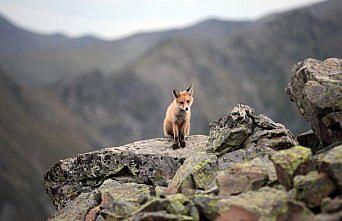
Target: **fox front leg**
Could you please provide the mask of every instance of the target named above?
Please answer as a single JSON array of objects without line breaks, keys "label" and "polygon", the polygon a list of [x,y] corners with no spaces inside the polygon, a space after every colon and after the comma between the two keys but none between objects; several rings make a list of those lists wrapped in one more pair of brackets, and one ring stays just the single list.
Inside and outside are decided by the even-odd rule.
[{"label": "fox front leg", "polygon": [[185,140],[186,128],[186,124],[183,124],[180,130],[179,131],[179,139],[180,145],[183,149],[186,145]]},{"label": "fox front leg", "polygon": [[172,124],[172,125],[174,140],[173,149],[177,149],[178,148],[179,138],[179,132],[178,125],[175,123]]}]

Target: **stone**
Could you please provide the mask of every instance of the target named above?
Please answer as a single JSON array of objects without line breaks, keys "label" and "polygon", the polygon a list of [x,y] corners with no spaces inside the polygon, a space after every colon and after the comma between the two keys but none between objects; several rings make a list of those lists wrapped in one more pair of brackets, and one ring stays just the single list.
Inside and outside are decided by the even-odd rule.
[{"label": "stone", "polygon": [[296,105],[300,112],[309,123],[311,127],[323,145],[328,145],[341,140],[342,138],[342,59],[332,58],[321,61],[310,58],[298,63],[293,69],[291,78],[286,88],[286,92],[289,97]]},{"label": "stone", "polygon": [[273,182],[277,180],[277,175],[273,163],[266,157],[262,158],[256,158],[250,161],[245,162],[241,163],[237,163],[233,165],[229,168],[223,171],[219,172],[216,178],[216,183],[220,195],[226,194],[233,195],[252,190],[256,190],[260,188],[268,182]]},{"label": "stone", "polygon": [[187,138],[187,147],[176,150],[172,150],[172,140],[165,138],[158,138],[136,142],[122,146],[109,148],[82,154],[58,162],[44,175],[44,185],[47,192],[53,200],[54,205],[59,209],[65,206],[67,202],[75,198],[82,192],[89,192],[102,184],[107,178],[115,179],[121,182],[134,182],[142,184],[167,186],[170,179],[172,179],[178,168],[182,165],[186,158],[206,150],[208,136],[196,135]]},{"label": "stone", "polygon": [[191,217],[182,215],[171,214],[164,211],[161,211],[157,212],[151,212],[139,213],[137,214],[133,217],[127,220],[132,221],[191,221],[195,220]]},{"label": "stone", "polygon": [[342,197],[341,195],[334,198],[330,198],[328,197],[323,199],[321,206],[321,209],[323,213],[334,213],[340,211],[342,211]]},{"label": "stone", "polygon": [[[145,204],[140,207],[133,215],[133,219],[134,221],[137,216],[142,216],[138,214],[148,214],[152,212],[163,212],[163,211],[169,214],[177,215],[177,217],[185,217],[187,221],[188,220],[199,220],[199,214],[197,208],[196,208],[194,203],[187,197],[182,194],[172,194],[174,195],[169,195],[164,198],[161,198],[157,197],[153,198]],[[143,216],[146,217],[146,215]]]},{"label": "stone", "polygon": [[194,189],[203,190],[209,189],[214,180],[216,171],[218,166],[217,159],[216,155],[203,153],[192,156],[188,157],[184,162],[184,164],[180,167],[171,181],[166,192],[171,193],[185,192],[190,189]]},{"label": "stone", "polygon": [[88,213],[89,209],[94,207],[98,205],[100,203],[101,199],[101,194],[99,193],[82,193],[71,202],[48,219],[50,221],[67,221],[71,220],[80,221],[84,221]]},{"label": "stone", "polygon": [[335,191],[336,188],[334,184],[325,173],[319,173],[316,171],[312,171],[305,175],[299,175],[295,177],[293,182],[295,191],[296,199],[305,203],[309,208],[313,208],[321,206],[323,199],[328,196]]},{"label": "stone", "polygon": [[338,145],[329,150],[328,151],[318,155],[316,158],[317,164],[320,171],[323,171],[327,173],[331,178],[339,189],[340,192],[342,192],[342,145]]},{"label": "stone", "polygon": [[338,211],[338,212],[330,214],[324,214],[326,213],[320,214],[315,216],[314,220],[317,221],[338,221],[342,220],[342,211]]},{"label": "stone", "polygon": [[125,219],[131,216],[132,213],[136,210],[137,210],[137,207],[131,203],[123,199],[118,198],[114,198],[113,195],[112,195],[107,192],[101,194],[101,201],[99,205],[90,209],[88,212],[86,218],[85,216],[85,221],[95,221],[99,219],[110,220],[120,220]]},{"label": "stone", "polygon": [[288,189],[292,188],[292,180],[296,175],[303,174],[307,172],[311,169],[311,162],[312,154],[311,149],[300,146],[296,146],[286,150],[282,150],[278,151],[271,155],[271,159],[275,166],[278,178],[278,181]]},{"label": "stone", "polygon": [[284,189],[276,189],[268,187],[263,187],[256,191],[251,191],[234,196],[222,198],[204,195],[195,196],[194,199],[195,204],[199,209],[201,217],[202,217],[208,220],[224,220],[224,218],[231,218],[231,220],[236,220],[227,216],[234,214],[238,217],[243,217],[247,220],[312,220],[314,215],[301,203],[293,200]]},{"label": "stone", "polygon": [[103,183],[97,190],[101,192],[102,193],[108,193],[112,197],[116,199],[123,199],[128,202],[132,203],[132,204],[137,206],[140,205],[148,200],[152,194],[152,189],[154,189],[154,187],[147,185],[143,184],[131,183],[120,183],[117,181],[109,179],[108,179],[103,182]]},{"label": "stone", "polygon": [[[239,103],[230,113],[231,114],[225,116],[210,124],[210,130],[208,143],[209,147],[209,151],[214,153],[220,156],[227,153],[242,149],[257,150],[262,153],[265,148],[267,153],[270,149],[276,150],[285,149],[297,144],[292,134],[282,124],[276,123],[266,116],[261,114],[257,115],[254,114],[254,110],[250,107]],[[246,157],[253,157],[248,155],[248,152],[245,152]]]}]

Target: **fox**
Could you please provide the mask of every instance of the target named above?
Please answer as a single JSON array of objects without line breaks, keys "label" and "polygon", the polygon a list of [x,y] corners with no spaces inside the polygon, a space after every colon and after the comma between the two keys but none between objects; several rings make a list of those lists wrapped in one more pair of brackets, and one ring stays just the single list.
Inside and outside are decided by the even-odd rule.
[{"label": "fox", "polygon": [[172,103],[168,106],[165,117],[163,125],[163,132],[166,137],[170,136],[174,139],[173,149],[179,148],[179,144],[183,149],[186,145],[185,140],[185,136],[189,136],[190,132],[191,107],[193,103],[193,94],[194,88],[191,84],[190,87],[184,91],[180,91],[174,88],[172,91],[174,99]]}]

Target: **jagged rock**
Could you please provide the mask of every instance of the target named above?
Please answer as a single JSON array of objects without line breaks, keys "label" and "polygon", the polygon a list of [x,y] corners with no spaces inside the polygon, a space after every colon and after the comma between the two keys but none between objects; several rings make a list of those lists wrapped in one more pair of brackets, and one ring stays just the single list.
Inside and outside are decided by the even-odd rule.
[{"label": "jagged rock", "polygon": [[319,140],[316,136],[312,130],[309,130],[309,131],[302,133],[296,136],[296,140],[298,141],[299,145],[307,147],[309,147],[314,153],[320,150],[321,149],[320,145],[320,141]]},{"label": "jagged rock", "polygon": [[209,147],[209,151],[213,152],[219,155],[239,149],[245,149],[260,150],[261,154],[265,150],[269,152],[268,148],[276,150],[289,148],[297,143],[291,133],[281,124],[274,122],[266,116],[261,114],[256,116],[253,109],[246,105],[239,104],[232,110],[230,114],[218,120],[210,125],[210,131],[208,143]]},{"label": "jagged rock", "polygon": [[75,157],[62,160],[55,164],[54,167],[45,174],[45,188],[53,200],[55,206],[59,209],[65,206],[67,202],[75,198],[82,192],[88,192],[102,184],[104,180],[110,178],[115,179],[121,182],[133,182],[157,186],[158,185],[164,186],[168,185],[168,181],[173,178],[177,170],[183,163],[186,158],[206,150],[207,136],[196,135],[188,137],[187,141],[187,147],[176,150],[172,150],[172,141],[166,138],[159,138],[136,142],[118,147],[106,148],[101,150],[79,155]]},{"label": "jagged rock", "polygon": [[227,214],[239,214],[238,216],[248,217],[248,220],[312,220],[313,216],[309,210],[304,205],[299,202],[293,201],[286,191],[281,189],[276,189],[268,187],[264,187],[256,191],[252,191],[235,196],[231,196],[227,198],[222,198],[205,195],[199,195],[194,197],[194,201],[200,212],[201,216],[208,220],[223,219],[223,216],[227,218]]},{"label": "jagged rock", "polygon": [[340,192],[342,192],[342,145],[339,145],[334,147],[330,150],[319,155],[318,155],[316,160],[320,171],[323,171],[327,173],[339,188]]},{"label": "jagged rock", "polygon": [[168,187],[167,192],[170,193],[184,192],[190,189],[194,189],[205,190],[210,188],[210,184],[214,182],[213,181],[215,177],[215,173],[217,169],[217,159],[216,155],[203,153],[188,157],[185,161],[183,165],[179,168],[176,174],[173,178]]},{"label": "jagged rock", "polygon": [[296,146],[289,149],[285,150],[278,151],[270,156],[275,166],[278,178],[278,181],[282,184],[289,190],[292,186],[292,180],[294,176],[308,172],[312,168],[311,161],[312,154],[310,149],[300,146]]},{"label": "jagged rock", "polygon": [[342,59],[331,58],[323,61],[312,59],[307,59],[297,64],[292,71],[291,79],[286,88],[286,92],[291,100],[295,102],[300,112],[310,124],[317,137],[326,145],[342,140]]},{"label": "jagged rock", "polygon": [[334,184],[325,173],[318,173],[317,171],[313,171],[305,175],[299,175],[295,177],[293,182],[295,191],[296,198],[297,200],[305,202],[307,206],[312,208],[317,207],[321,205],[323,199],[333,192],[336,188]]},{"label": "jagged rock", "polygon": [[273,181],[277,180],[276,172],[273,163],[266,157],[262,158],[256,158],[250,161],[239,163],[233,164],[230,168],[223,171],[219,172],[216,178],[216,183],[218,188],[219,194],[237,194],[251,190],[256,190],[263,186],[269,181]]}]

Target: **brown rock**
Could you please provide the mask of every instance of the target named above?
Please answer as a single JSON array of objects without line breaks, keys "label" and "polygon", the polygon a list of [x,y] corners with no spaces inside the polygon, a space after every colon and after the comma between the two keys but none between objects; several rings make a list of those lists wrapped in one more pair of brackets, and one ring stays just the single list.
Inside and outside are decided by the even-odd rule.
[{"label": "brown rock", "polygon": [[318,155],[316,158],[316,161],[318,165],[320,171],[323,171],[327,173],[331,178],[339,189],[340,192],[342,192],[342,145],[338,145],[329,150],[328,151]]},{"label": "brown rock", "polygon": [[296,198],[297,200],[305,202],[307,206],[312,208],[317,207],[321,205],[323,199],[331,194],[336,188],[334,184],[325,173],[318,173],[317,171],[313,171],[305,175],[299,175],[294,178],[294,186]]},{"label": "brown rock", "polygon": [[310,170],[312,166],[311,163],[312,154],[310,149],[300,146],[296,146],[289,149],[285,150],[278,151],[271,155],[271,159],[275,166],[278,178],[278,181],[282,184],[289,190],[292,186],[292,181],[293,177],[300,174],[304,174]]}]

